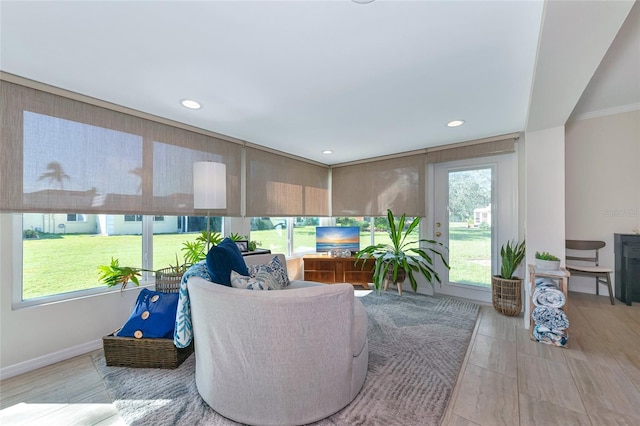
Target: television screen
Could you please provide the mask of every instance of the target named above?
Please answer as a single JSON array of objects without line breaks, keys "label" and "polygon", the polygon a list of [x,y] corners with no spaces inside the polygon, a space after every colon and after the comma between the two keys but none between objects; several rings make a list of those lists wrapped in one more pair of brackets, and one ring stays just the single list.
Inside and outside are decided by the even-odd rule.
[{"label": "television screen", "polygon": [[360,228],[356,226],[347,226],[343,227],[339,226],[318,226],[316,229],[316,251],[320,253],[323,252],[328,252],[330,249],[337,248],[349,249],[350,251],[355,252],[359,250],[360,236]]}]

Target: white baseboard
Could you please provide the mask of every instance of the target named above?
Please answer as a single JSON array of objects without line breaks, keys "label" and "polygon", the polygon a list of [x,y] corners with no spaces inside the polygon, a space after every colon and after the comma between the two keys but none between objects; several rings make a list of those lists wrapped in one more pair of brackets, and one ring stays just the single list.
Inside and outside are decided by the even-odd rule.
[{"label": "white baseboard", "polygon": [[99,339],[49,354],[45,355],[15,364],[0,369],[0,380],[7,379],[24,373],[78,356],[99,349],[103,347],[102,339]]}]

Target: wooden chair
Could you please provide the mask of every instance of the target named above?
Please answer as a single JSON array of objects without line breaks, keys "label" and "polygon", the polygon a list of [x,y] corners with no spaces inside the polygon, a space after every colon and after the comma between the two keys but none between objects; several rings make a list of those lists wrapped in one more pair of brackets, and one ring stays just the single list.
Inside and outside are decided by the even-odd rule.
[{"label": "wooden chair", "polygon": [[[566,240],[565,248],[572,251],[583,251],[581,255],[572,254],[566,256],[566,269],[571,273],[571,277],[576,276],[583,276],[595,278],[596,282],[596,294],[599,295],[599,284],[607,284],[611,305],[615,304],[610,275],[613,271],[612,269],[599,266],[599,250],[607,244],[603,241],[581,240]],[[591,265],[583,265],[583,263],[590,263]]]}]

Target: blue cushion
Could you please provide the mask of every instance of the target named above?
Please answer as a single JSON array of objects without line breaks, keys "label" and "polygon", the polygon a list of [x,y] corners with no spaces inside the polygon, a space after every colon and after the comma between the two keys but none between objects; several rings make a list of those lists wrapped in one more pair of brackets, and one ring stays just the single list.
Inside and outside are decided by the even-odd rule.
[{"label": "blue cushion", "polygon": [[126,323],[117,334],[117,336],[142,338],[172,338],[174,331],[178,299],[179,293],[165,293],[157,292],[144,288],[139,294],[131,316]]},{"label": "blue cushion", "polygon": [[244,259],[240,251],[234,241],[227,237],[219,244],[211,248],[208,253],[206,259],[206,264],[212,281],[215,283],[231,286],[230,275],[233,270],[245,276],[249,275]]}]

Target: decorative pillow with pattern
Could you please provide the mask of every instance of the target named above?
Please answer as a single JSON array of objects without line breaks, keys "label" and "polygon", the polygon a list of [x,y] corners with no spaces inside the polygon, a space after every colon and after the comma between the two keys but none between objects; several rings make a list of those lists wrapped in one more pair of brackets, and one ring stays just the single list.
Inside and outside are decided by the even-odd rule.
[{"label": "decorative pillow with pattern", "polygon": [[265,270],[263,270],[258,272],[256,277],[244,276],[234,271],[231,272],[230,278],[232,287],[237,288],[251,290],[275,290],[280,289],[280,285],[274,276]]},{"label": "decorative pillow with pattern", "polygon": [[264,270],[268,272],[276,278],[281,288],[286,287],[290,285],[290,281],[287,273],[286,266],[282,264],[278,257],[274,256],[272,260],[265,264],[259,265],[252,265],[248,267],[249,277],[255,277],[260,271]]}]

